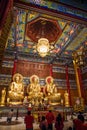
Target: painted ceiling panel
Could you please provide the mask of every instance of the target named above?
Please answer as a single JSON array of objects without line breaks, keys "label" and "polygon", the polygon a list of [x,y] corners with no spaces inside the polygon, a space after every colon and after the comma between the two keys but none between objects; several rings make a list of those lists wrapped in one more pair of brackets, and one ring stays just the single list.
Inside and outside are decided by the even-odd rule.
[{"label": "painted ceiling panel", "polygon": [[[65,4],[70,5],[74,7],[80,8],[80,9],[87,10],[87,1],[85,0],[55,0],[55,1],[64,3]],[[78,6],[79,4],[79,7]]]},{"label": "painted ceiling panel", "polygon": [[72,50],[72,51],[80,48],[78,47],[81,47],[82,43],[85,43],[87,36],[87,28],[83,28],[79,34],[78,35],[67,48],[66,50]]},{"label": "painted ceiling panel", "polygon": [[[52,0],[18,0],[20,3],[20,1],[28,4],[32,4],[38,7],[41,7],[47,9],[47,8],[53,10],[61,12],[65,12],[63,13],[78,17],[79,18],[85,18],[87,21],[87,16],[86,11],[84,15],[83,13],[82,9],[83,10],[87,11],[87,2],[84,0],[85,1],[81,0],[72,0],[74,1],[70,0],[57,0],[59,1],[55,0],[54,1]],[[78,10],[79,9],[81,10]]]},{"label": "painted ceiling panel", "polygon": [[[81,9],[87,10],[87,1],[86,0],[54,0],[54,2],[53,2],[51,0],[50,1],[47,1],[47,0],[19,0],[24,2],[27,2],[27,3],[42,4],[42,5],[45,4],[45,3],[47,4],[48,3],[50,6],[54,6],[55,7],[55,5],[57,6],[54,2],[60,2],[66,4],[66,5],[71,5],[71,6],[76,7],[78,8],[78,4],[79,4],[79,7]],[[46,3],[47,2],[47,3]]]},{"label": "painted ceiling panel", "polygon": [[[85,43],[87,40],[87,29],[85,25],[70,21],[70,18],[69,20],[65,20],[65,19],[53,16],[48,15],[46,14],[33,11],[25,9],[18,8],[16,7],[15,15],[9,35],[7,43],[7,51],[13,51],[14,54],[15,49],[19,54],[21,53],[26,59],[26,54],[32,57],[36,55],[38,57],[40,57],[37,51],[35,46],[37,45],[37,40],[42,37],[48,38],[48,39],[50,42],[50,46],[54,45],[53,46],[53,47],[48,53],[46,57],[50,59],[55,58],[58,56],[60,56],[60,58],[66,55],[68,57],[70,57],[71,56],[73,51],[80,48],[85,45]],[[32,58],[33,60],[35,59],[33,58]],[[61,60],[62,62],[62,59]]]}]

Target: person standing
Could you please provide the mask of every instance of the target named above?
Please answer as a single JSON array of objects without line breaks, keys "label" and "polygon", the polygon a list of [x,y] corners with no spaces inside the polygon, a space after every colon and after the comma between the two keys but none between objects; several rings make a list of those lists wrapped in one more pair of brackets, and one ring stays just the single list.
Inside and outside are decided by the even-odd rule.
[{"label": "person standing", "polygon": [[79,111],[79,113],[77,117],[78,119],[82,121],[83,124],[84,122],[84,116],[83,116],[81,111]]},{"label": "person standing", "polygon": [[7,119],[7,123],[11,123],[13,115],[14,113],[12,108],[8,114]]},{"label": "person standing", "polygon": [[46,120],[45,116],[42,116],[42,118],[40,122],[40,125],[39,126],[41,130],[47,130],[48,126],[47,120]]},{"label": "person standing", "polygon": [[56,118],[55,126],[56,130],[63,130],[64,125],[63,120],[63,119],[60,113],[59,113],[57,117]]},{"label": "person standing", "polygon": [[24,119],[24,123],[26,124],[26,130],[33,130],[33,126],[34,118],[31,114],[31,111],[28,111],[27,114]]},{"label": "person standing", "polygon": [[46,117],[48,125],[48,130],[53,130],[53,127],[54,115],[50,109],[49,111],[46,115]]}]

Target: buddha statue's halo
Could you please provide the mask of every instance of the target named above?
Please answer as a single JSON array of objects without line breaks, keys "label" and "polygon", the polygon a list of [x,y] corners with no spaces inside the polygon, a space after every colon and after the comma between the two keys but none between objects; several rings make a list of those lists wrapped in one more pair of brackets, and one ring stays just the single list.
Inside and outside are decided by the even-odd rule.
[{"label": "buddha statue's halo", "polygon": [[46,82],[47,84],[52,83],[53,83],[53,79],[54,80],[52,76],[48,76],[47,78],[46,76]]},{"label": "buddha statue's halo", "polygon": [[34,81],[36,78],[39,83],[39,77],[37,75],[33,75],[30,77],[30,81],[31,83],[34,82]]},{"label": "buddha statue's halo", "polygon": [[16,77],[19,77],[19,82],[22,82],[23,80],[23,76],[21,74],[17,73],[13,75],[13,81],[15,82]]}]

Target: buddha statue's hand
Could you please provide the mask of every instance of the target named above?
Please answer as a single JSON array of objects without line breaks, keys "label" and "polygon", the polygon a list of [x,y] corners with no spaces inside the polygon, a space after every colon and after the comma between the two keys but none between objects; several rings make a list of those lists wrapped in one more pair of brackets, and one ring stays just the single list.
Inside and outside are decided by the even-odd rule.
[{"label": "buddha statue's hand", "polygon": [[50,93],[48,93],[48,96],[50,96]]}]

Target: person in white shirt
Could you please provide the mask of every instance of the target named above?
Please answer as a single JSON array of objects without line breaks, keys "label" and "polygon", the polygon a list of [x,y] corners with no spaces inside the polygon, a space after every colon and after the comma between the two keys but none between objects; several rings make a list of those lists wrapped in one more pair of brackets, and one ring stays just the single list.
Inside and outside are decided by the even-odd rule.
[{"label": "person in white shirt", "polygon": [[13,114],[13,110],[12,108],[8,114],[7,119],[7,123],[11,123],[12,119],[14,112]]}]

